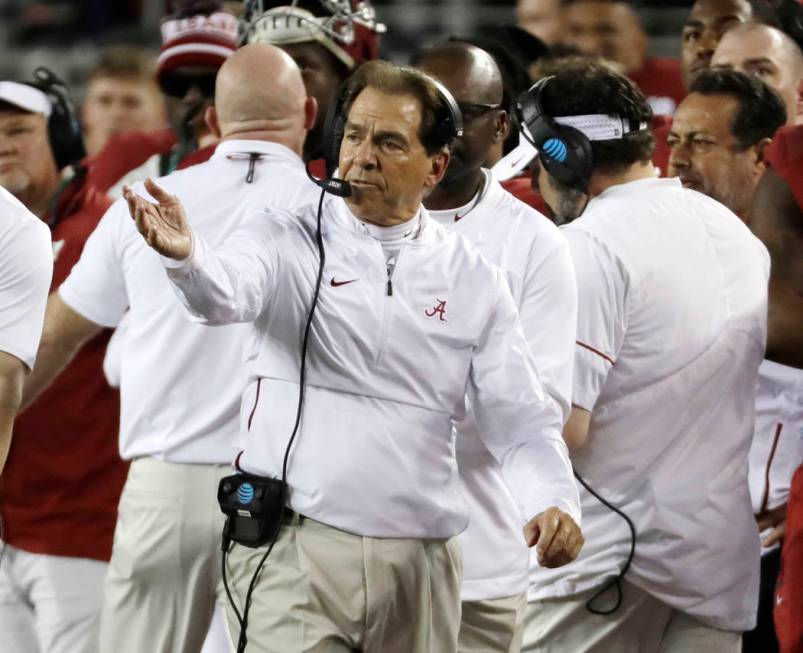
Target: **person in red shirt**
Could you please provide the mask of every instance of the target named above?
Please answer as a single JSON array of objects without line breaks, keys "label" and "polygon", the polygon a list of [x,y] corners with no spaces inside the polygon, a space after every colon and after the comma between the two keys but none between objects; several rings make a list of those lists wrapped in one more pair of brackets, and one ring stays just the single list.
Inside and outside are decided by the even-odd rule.
[{"label": "person in red shirt", "polygon": [[170,122],[170,129],[133,132],[112,136],[103,148],[84,162],[91,184],[116,198],[120,196],[122,186],[151,177],[163,176],[174,170],[207,160],[213,153],[218,141],[206,124],[205,115],[214,100],[215,78],[221,65],[237,46],[238,20],[224,10],[220,0],[185,1],[173,3],[178,8],[162,20],[162,44],[156,70],[156,82],[164,94]]},{"label": "person in red shirt", "polygon": [[751,229],[769,250],[773,262],[769,291],[768,335],[766,357],[785,365],[803,369],[803,267],[803,163],[803,126],[784,126],[776,133],[764,156],[769,167],[758,184],[753,200],[749,222]]},{"label": "person in red shirt", "polygon": [[781,653],[803,653],[803,590],[803,516],[803,464],[797,470],[793,478],[789,497],[784,550],[782,557],[782,566],[776,592],[775,625]]},{"label": "person in red shirt", "polygon": [[104,51],[88,74],[85,96],[81,108],[81,119],[88,154],[93,154],[100,150],[111,136],[127,132],[158,129],[166,126],[166,111],[162,94],[155,80],[155,60],[143,48],[122,45],[110,48]]},{"label": "person in red shirt", "polygon": [[[792,367],[803,369],[803,246],[803,126],[786,126],[778,131],[766,153],[768,168],[758,185],[753,202],[750,227],[769,249],[773,263],[770,276],[767,357]],[[774,621],[781,653],[803,653],[803,467],[799,467],[793,478],[789,495],[781,559],[781,569],[776,586]],[[799,453],[803,459],[803,445]]]},{"label": "person in red shirt", "polygon": [[[2,518],[3,557],[0,566],[0,650],[12,653],[35,651],[68,653],[91,650],[96,640],[103,579],[110,555],[118,501],[128,469],[117,454],[119,403],[117,393],[108,387],[102,372],[102,362],[110,331],[105,330],[79,348],[61,378],[20,414],[15,424],[15,437],[0,484],[0,514]],[[72,166],[84,156],[80,129],[62,84],[48,71],[39,68],[35,83],[0,82],[0,184],[51,227],[54,267],[51,290],[59,286],[81,254],[84,243],[111,202],[104,194],[87,183],[86,169]]]},{"label": "person in red shirt", "polygon": [[647,56],[648,37],[631,3],[620,0],[569,0],[565,5],[565,32],[562,42],[588,56],[601,57],[614,63],[620,68],[619,72],[626,75],[638,85],[647,98],[655,114],[671,115],[685,95],[679,61],[669,58],[659,58]]}]

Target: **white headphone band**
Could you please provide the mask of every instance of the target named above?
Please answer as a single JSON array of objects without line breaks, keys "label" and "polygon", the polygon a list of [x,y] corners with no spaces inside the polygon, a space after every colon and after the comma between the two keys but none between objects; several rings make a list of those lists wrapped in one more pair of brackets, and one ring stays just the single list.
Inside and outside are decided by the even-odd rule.
[{"label": "white headphone band", "polygon": [[618,115],[606,114],[588,114],[582,115],[557,117],[553,118],[556,123],[577,129],[585,135],[590,141],[597,141],[621,139],[625,135],[646,130],[648,126],[647,122],[634,123]]}]

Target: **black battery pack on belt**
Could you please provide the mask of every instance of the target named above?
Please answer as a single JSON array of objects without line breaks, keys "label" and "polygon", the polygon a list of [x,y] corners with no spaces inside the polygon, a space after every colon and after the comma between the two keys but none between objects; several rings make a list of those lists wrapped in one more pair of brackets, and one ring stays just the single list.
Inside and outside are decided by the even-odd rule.
[{"label": "black battery pack on belt", "polygon": [[224,545],[230,540],[251,548],[257,548],[268,543],[276,536],[281,525],[282,510],[287,496],[286,484],[278,479],[267,478],[244,473],[239,473],[221,479],[218,490],[218,499],[222,512],[227,515],[223,533]]}]

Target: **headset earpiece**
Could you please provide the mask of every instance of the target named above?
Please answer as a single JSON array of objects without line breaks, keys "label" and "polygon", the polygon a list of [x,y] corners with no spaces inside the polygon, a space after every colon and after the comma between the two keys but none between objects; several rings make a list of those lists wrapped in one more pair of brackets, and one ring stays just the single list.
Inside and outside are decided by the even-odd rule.
[{"label": "headset earpiece", "polygon": [[552,77],[547,77],[540,80],[518,98],[514,115],[521,133],[538,151],[539,160],[546,171],[557,180],[573,188],[586,192],[588,183],[593,167],[593,152],[590,140],[577,129],[557,123],[543,111],[540,99],[543,90]]},{"label": "headset earpiece", "polygon": [[343,82],[337,91],[335,97],[328,110],[323,127],[322,138],[323,156],[325,163],[327,176],[331,178],[338,166],[340,148],[344,135],[346,118],[344,107],[348,97],[348,84]]},{"label": "headset earpiece", "polygon": [[48,135],[55,162],[59,170],[84,158],[86,154],[80,124],[74,107],[69,96],[66,84],[51,71],[44,67],[38,67],[34,72],[34,81],[27,83],[44,93],[50,101],[52,109],[48,122]]},{"label": "headset earpiece", "polygon": [[464,128],[463,124],[462,113],[455,99],[445,86],[435,78],[426,76],[432,82],[439,92],[446,106],[446,113],[439,121],[439,133],[440,139],[448,143],[454,138],[460,138],[463,134]]}]

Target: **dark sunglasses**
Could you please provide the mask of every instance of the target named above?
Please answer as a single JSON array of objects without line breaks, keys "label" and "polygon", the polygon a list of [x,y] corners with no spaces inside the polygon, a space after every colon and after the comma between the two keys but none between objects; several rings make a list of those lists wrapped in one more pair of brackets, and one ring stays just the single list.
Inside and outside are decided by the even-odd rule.
[{"label": "dark sunglasses", "polygon": [[195,74],[189,74],[174,72],[163,76],[161,83],[162,90],[168,96],[181,99],[185,97],[191,88],[197,88],[205,98],[213,98],[215,93],[216,74],[209,73]]},{"label": "dark sunglasses", "polygon": [[501,104],[486,104],[467,102],[457,102],[458,106],[465,122],[471,122],[492,111],[501,109]]}]

